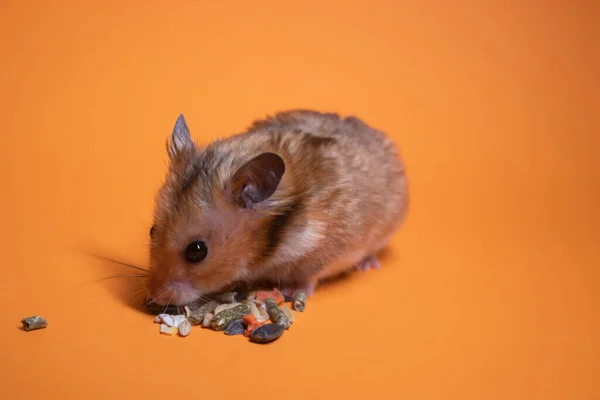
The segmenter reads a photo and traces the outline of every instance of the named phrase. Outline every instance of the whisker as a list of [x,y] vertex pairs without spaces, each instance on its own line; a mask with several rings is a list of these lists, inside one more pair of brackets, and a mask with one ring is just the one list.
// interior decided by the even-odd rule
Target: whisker
[[149,272],[148,270],[134,265],[116,260],[115,260],[111,258],[99,255],[86,252],[86,254],[90,255],[90,256],[105,260],[116,264],[137,270],[145,272]]
[[148,276],[144,274],[120,274],[118,275],[110,276],[108,277],[100,278],[92,282],[97,282],[118,278],[148,278]]

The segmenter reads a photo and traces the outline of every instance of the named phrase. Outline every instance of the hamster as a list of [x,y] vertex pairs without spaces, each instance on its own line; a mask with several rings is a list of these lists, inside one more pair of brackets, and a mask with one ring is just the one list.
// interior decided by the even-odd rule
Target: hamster
[[167,145],[169,165],[165,181],[157,192],[151,237],[148,288],[149,300],[156,305],[187,305],[213,293],[240,287],[277,287],[289,295],[301,289],[310,297],[319,282],[355,268],[361,270],[380,267],[376,257],[405,220],[409,200],[405,166],[394,143],[382,133],[353,116],[343,118],[336,114],[305,110],[292,110],[279,113],[254,122],[245,132],[202,146],[193,142],[184,115],[179,116]]

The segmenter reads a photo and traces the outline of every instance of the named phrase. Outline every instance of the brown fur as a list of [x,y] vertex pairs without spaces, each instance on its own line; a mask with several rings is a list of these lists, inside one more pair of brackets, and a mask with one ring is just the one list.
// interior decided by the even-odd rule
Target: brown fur
[[[253,123],[247,132],[201,147],[193,146],[177,150],[170,150],[171,162],[166,179],[157,196],[154,223],[156,228],[151,247],[150,294],[166,302],[168,284],[173,281],[190,281],[199,295],[222,290],[236,283],[272,282],[284,287],[312,283],[348,269],[365,257],[374,254],[385,246],[389,238],[405,219],[408,203],[407,183],[404,166],[393,142],[358,119],[306,110],[297,110],[280,113]],[[250,210],[239,208],[232,199],[232,178],[239,167],[252,158],[264,152],[273,152],[285,161],[286,170],[274,194]],[[207,242],[208,256],[202,263],[191,265],[186,263],[182,255],[187,244],[195,240]],[[177,293],[170,293],[172,303],[178,303]]]

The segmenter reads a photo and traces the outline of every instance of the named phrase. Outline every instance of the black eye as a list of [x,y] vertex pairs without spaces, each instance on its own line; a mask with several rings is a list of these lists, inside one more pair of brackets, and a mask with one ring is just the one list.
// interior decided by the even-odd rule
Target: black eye
[[207,247],[204,242],[198,241],[189,244],[185,251],[185,259],[189,262],[196,263],[201,261],[205,259],[207,255]]
[[155,228],[153,225],[150,229],[150,237],[153,237],[155,232]]

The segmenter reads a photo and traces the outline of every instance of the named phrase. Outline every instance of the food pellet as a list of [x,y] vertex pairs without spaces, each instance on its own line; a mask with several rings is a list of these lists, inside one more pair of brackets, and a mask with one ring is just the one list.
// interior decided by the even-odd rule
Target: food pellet
[[239,304],[234,307],[227,309],[215,315],[211,321],[211,327],[215,330],[224,330],[231,321],[235,320],[240,319],[244,316],[250,314],[250,307],[244,304]]
[[299,292],[296,292],[293,298],[293,306],[294,310],[301,312],[305,311],[306,299],[306,293],[302,291],[297,291]]
[[233,308],[242,303],[224,303],[226,304],[221,304],[216,307],[214,311],[215,316],[216,315],[225,310]]
[[188,315],[188,319],[192,325],[199,325],[203,322],[204,316],[208,313],[214,314],[215,308],[220,304],[213,300],[212,300],[200,306],[197,310],[191,310],[191,314]]
[[47,322],[43,317],[39,316],[30,316],[32,317],[23,318],[21,321],[23,328],[24,331],[30,331],[35,330],[42,329],[47,327]]
[[265,303],[270,319],[274,322],[281,325],[286,329],[290,328],[291,323],[287,316],[272,298],[267,298]]

